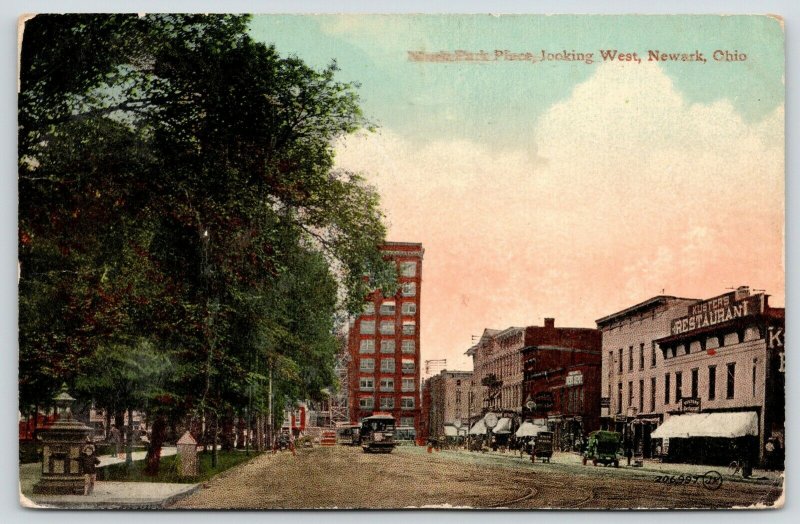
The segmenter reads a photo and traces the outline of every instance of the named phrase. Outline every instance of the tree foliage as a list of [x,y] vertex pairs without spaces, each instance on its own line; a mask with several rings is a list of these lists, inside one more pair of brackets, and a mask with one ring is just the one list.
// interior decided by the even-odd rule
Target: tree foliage
[[264,400],[264,378],[271,369],[278,399],[316,398],[323,389],[334,384],[335,313],[359,308],[370,286],[394,286],[394,273],[377,250],[386,235],[377,194],[357,174],[334,170],[334,140],[369,125],[360,111],[355,85],[337,81],[335,63],[320,72],[247,36],[248,17],[220,15],[39,15],[26,22],[21,53],[19,111],[20,396],[23,404],[43,402],[64,379],[104,407],[146,409],[161,416],[201,417]]

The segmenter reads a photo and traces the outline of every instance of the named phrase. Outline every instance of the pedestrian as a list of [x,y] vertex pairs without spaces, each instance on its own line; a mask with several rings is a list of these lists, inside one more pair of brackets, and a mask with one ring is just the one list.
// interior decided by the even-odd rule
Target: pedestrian
[[625,439],[624,451],[627,461],[627,466],[631,466],[631,461],[633,454],[633,448],[632,443],[630,439]]
[[114,456],[119,457],[121,454],[121,436],[120,432],[115,425],[112,424],[109,436],[109,440],[112,445],[114,449]]
[[83,447],[80,461],[82,470],[85,478],[84,495],[87,496],[93,493],[96,480],[96,466],[101,463],[95,452],[95,447],[88,436],[87,439],[87,443]]

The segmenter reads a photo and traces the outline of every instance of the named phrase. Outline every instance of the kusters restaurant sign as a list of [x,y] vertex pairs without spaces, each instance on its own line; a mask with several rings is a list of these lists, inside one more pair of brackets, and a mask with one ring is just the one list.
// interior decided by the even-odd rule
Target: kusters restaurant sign
[[689,315],[673,320],[671,327],[671,334],[676,335],[722,323],[733,319],[762,313],[764,305],[764,295],[760,294],[746,297],[736,301],[736,291],[691,305],[688,309]]

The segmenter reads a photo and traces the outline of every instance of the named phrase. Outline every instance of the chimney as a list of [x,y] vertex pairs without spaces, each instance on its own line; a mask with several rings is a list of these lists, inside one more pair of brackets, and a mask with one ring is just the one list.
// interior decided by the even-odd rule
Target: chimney
[[555,320],[554,318],[545,318],[544,321],[544,327],[547,328],[554,328],[554,324]]

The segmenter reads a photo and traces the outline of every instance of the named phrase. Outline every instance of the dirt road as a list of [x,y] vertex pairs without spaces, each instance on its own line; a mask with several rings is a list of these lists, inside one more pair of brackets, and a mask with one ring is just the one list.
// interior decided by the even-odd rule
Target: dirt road
[[780,494],[780,487],[767,482],[734,482],[726,478],[715,491],[703,486],[701,481],[679,485],[656,482],[655,473],[622,468],[617,470],[561,464],[532,464],[526,460],[457,452],[425,453],[424,448],[398,447],[393,454],[365,454],[358,448],[341,447],[327,448],[318,447],[299,451],[296,457],[289,453],[263,455],[248,463],[217,477],[198,492],[172,506],[181,509],[234,508],[238,509],[467,507],[476,508],[506,507],[518,509],[527,508],[720,508],[758,504],[772,504]]

